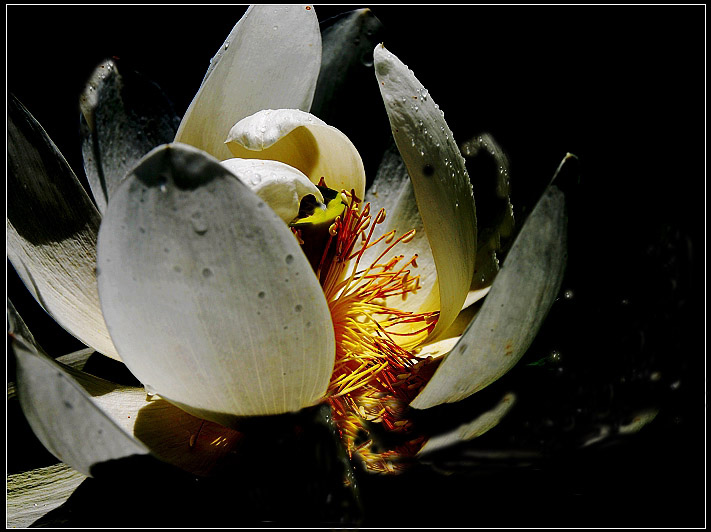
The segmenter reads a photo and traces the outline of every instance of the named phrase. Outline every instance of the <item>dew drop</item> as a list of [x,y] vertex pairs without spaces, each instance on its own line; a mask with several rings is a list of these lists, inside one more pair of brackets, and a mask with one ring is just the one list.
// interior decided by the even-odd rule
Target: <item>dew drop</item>
[[564,298],[568,300],[572,299],[574,296],[574,291],[569,289],[564,292]]
[[157,182],[160,192],[165,193],[167,190],[167,180],[165,176],[160,176]]
[[229,48],[230,42],[228,41],[227,40],[224,44],[224,49],[227,50]]
[[297,304],[294,309],[297,312],[301,312],[303,308],[302,305],[298,304]]
[[285,258],[286,265],[287,264],[292,264],[294,259],[294,257],[290,254],[288,254]]
[[260,291],[258,294],[258,298],[263,299],[265,298],[265,294],[266,295],[264,291]]
[[191,220],[191,224],[194,230],[198,235],[202,235],[206,233],[208,229],[208,226],[206,221],[202,219],[200,212],[197,212],[192,215]]
[[212,277],[213,275],[213,273],[211,269],[209,268],[204,268],[202,271],[202,273],[203,277],[208,278]]
[[154,387],[149,384],[144,384],[144,387],[147,397],[151,397],[155,395],[156,395],[156,391]]

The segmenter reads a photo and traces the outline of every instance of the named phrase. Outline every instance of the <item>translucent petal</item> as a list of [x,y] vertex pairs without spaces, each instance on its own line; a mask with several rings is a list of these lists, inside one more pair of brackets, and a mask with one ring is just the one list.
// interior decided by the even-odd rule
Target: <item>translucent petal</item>
[[96,245],[100,216],[64,158],[39,124],[15,98],[9,98],[8,105],[7,240],[8,257],[26,286],[41,306],[65,329],[84,343],[112,358],[119,359],[104,323],[99,304],[95,275]]
[[441,403],[461,400],[495,381],[515,365],[531,344],[559,291],[565,268],[567,255],[566,248],[567,220],[564,194],[553,182],[548,188],[524,224],[476,317],[468,327],[453,350],[444,359],[430,381],[410,405],[416,408],[427,408]]
[[288,165],[277,161],[233,158],[221,162],[221,164],[236,176],[260,198],[275,211],[280,218],[287,224],[294,220],[298,214],[301,200],[306,196],[311,195],[320,202],[324,201],[322,193],[302,172]]
[[396,143],[412,181],[419,209],[436,264],[440,299],[439,303],[440,317],[433,333],[435,337],[448,328],[462,307],[471,283],[475,264],[477,231],[473,192],[463,159],[441,112],[426,90],[403,63],[380,44],[374,52],[376,74]]
[[182,120],[175,140],[204,150],[221,160],[232,157],[224,144],[230,128],[241,119],[263,109],[278,108],[290,108],[308,111],[312,102],[321,62],[321,37],[317,18],[312,6],[294,5],[277,6],[271,5],[251,6],[233,29],[224,44],[213,59],[205,79]]
[[231,129],[227,138],[227,146],[234,156],[240,158],[256,158],[280,161],[301,170],[316,185],[323,176],[326,186],[334,190],[355,190],[357,197],[363,198],[365,191],[365,173],[362,161],[356,148],[344,134],[311,114],[292,109],[263,110],[240,121]]
[[145,154],[156,146],[172,141],[177,130],[179,120],[170,102],[158,86],[136,72],[118,66],[116,60],[107,60],[96,67],[80,99],[82,125],[82,150],[85,171],[98,208],[103,214],[108,200],[119,183]]
[[[394,230],[396,237],[414,229],[416,234],[410,241],[400,243],[381,259],[383,263],[394,256],[403,255],[407,258],[417,255],[417,267],[412,269],[412,276],[419,276],[421,288],[415,293],[408,294],[404,301],[400,296],[387,301],[389,306],[403,310],[416,312],[422,309],[435,308],[439,306],[439,288],[437,280],[437,272],[432,252],[418,208],[412,183],[401,157],[394,148],[385,152],[374,181],[366,195],[366,201],[371,202],[371,213],[378,213],[381,209],[385,209],[386,217],[384,222],[375,226],[372,239],[374,241],[383,234]],[[361,261],[361,265],[369,265],[384,252],[388,244],[384,240],[366,250]]]
[[325,393],[333,367],[335,350],[333,326],[322,289],[290,229],[259,198],[213,158],[189,145],[171,144],[153,150],[119,188],[102,221],[98,247],[100,299],[111,335],[131,372],[166,399],[197,416],[227,425],[237,416],[278,414],[315,404]]

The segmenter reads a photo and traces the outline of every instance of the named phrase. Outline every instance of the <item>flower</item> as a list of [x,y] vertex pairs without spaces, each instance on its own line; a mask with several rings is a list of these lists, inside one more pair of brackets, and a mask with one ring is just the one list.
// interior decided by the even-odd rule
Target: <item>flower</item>
[[[365,170],[355,147],[344,134],[309,113],[321,64],[319,27],[312,7],[251,7],[218,52],[172,143],[163,144],[144,156],[124,180],[122,171],[113,181],[104,161],[88,159],[87,168],[101,168],[90,180],[100,214],[84,196],[64,196],[26,179],[30,168],[47,177],[57,168],[68,174],[63,160],[38,153],[48,142],[40,128],[20,106],[12,107],[10,135],[13,199],[8,214],[9,257],[36,299],[65,327],[96,350],[124,362],[156,400],[146,404],[144,389],[118,387],[75,371],[61,371],[41,357],[20,324],[14,326],[19,367],[18,387],[26,414],[42,442],[69,465],[89,475],[92,465],[117,456],[149,452],[193,471],[206,472],[239,438],[239,421],[246,416],[276,415],[329,401],[348,448],[373,470],[395,471],[400,454],[423,452],[424,437],[417,435],[385,453],[375,452],[360,436],[368,420],[409,435],[407,407],[426,408],[463,399],[500,377],[524,354],[558,292],[565,262],[565,220],[562,194],[553,184],[524,225],[493,285],[474,279],[475,270],[496,269],[493,253],[478,253],[474,198],[465,163],[438,106],[408,68],[380,44],[374,51],[375,72],[398,149],[412,184],[385,173],[366,194]],[[110,151],[100,131],[99,81],[87,92],[84,108],[90,154]],[[40,204],[53,208],[49,219],[70,220],[66,225],[27,228],[34,219],[21,209]],[[448,443],[481,433],[484,421],[478,418],[457,436],[443,435]],[[486,295],[486,300],[466,328],[454,324],[458,317],[472,317],[472,302]],[[484,423],[491,427],[512,402],[508,396]],[[56,425],[56,419],[69,416],[75,422]]]

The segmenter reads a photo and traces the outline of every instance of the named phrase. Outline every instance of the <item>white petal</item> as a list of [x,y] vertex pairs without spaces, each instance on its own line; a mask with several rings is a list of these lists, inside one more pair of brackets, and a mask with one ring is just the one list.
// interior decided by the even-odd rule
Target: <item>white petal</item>
[[458,443],[476,438],[482,435],[498,425],[502,418],[508,413],[515,402],[516,396],[512,393],[507,393],[494,408],[480,415],[471,422],[464,424],[453,430],[443,434],[430,438],[418,453],[419,456],[454,445]]
[[23,412],[35,434],[45,447],[58,458],[79,472],[91,476],[93,467],[104,462],[130,456],[148,454],[148,450],[121,428],[92,401],[91,396],[70,376],[69,369],[52,360],[30,343],[18,336],[13,338],[12,344],[17,360],[17,389]]
[[374,52],[376,74],[396,143],[411,177],[418,205],[436,265],[440,299],[439,306],[440,316],[433,334],[434,338],[448,328],[461,309],[471,284],[475,261],[477,236],[475,209],[472,189],[463,159],[442,114],[426,90],[402,62],[381,45]]
[[263,109],[278,108],[310,109],[321,64],[321,35],[315,11],[311,6],[295,5],[280,6],[259,5],[250,7],[242,18],[235,26],[222,47],[212,61],[212,65],[181,123],[175,140],[195,146],[206,151],[221,160],[230,158],[230,152],[223,144],[231,127],[241,119]]
[[7,241],[8,257],[26,286],[41,306],[66,330],[83,342],[110,357],[120,360],[109,337],[99,305],[95,274],[96,244],[100,216],[70,167],[42,128],[20,103],[12,98],[8,104]]
[[75,371],[72,376],[92,397],[93,402],[108,416],[128,433],[146,446],[155,457],[195,474],[203,476],[208,475],[216,469],[233,449],[242,436],[238,432],[213,422],[203,420],[191,415],[156,395],[148,396],[144,388],[128,387],[116,385],[81,372]]
[[513,367],[524,354],[535,337],[560,288],[566,263],[566,243],[567,223],[564,196],[557,186],[551,184],[524,224],[476,317],[463,334],[458,344],[444,359],[430,381],[410,405],[416,408],[426,408],[446,402],[456,402],[478,391],[496,380]]
[[[435,309],[439,307],[439,287],[437,281],[437,272],[432,252],[416,202],[413,186],[400,155],[394,149],[386,151],[372,186],[368,190],[365,200],[371,203],[371,212],[375,214],[385,208],[386,215],[385,222],[375,226],[372,238],[373,242],[382,235],[393,230],[396,237],[414,229],[416,234],[409,242],[400,243],[381,259],[383,263],[394,256],[403,255],[408,259],[417,254],[417,268],[412,268],[412,276],[419,276],[421,288],[415,293],[408,294],[405,300],[393,298],[387,302],[389,306],[403,310],[416,312],[425,309]],[[368,266],[384,252],[388,245],[384,240],[366,250],[361,261],[361,266]]]
[[300,171],[286,164],[277,161],[233,158],[220,162],[223,166],[229,170],[275,211],[280,218],[287,224],[294,220],[298,214],[301,200],[306,196],[313,195],[320,203],[324,201],[322,194],[316,186]]
[[153,150],[117,190],[102,222],[98,244],[99,292],[109,330],[126,365],[146,385],[152,387],[162,397],[201,418],[230,424],[236,416],[278,414],[315,404],[326,391],[335,358],[334,331],[324,294],[292,231],[259,198],[213,158],[189,145],[171,144]]
[[60,463],[49,466],[7,476],[7,504],[6,508],[7,526],[11,528],[28,528],[36,521],[65,502],[85,479],[85,475],[74,470],[65,464]]
[[[50,359],[37,344],[12,306],[8,306],[13,345],[19,364],[18,383],[22,408],[37,436],[50,451],[79,471],[89,474],[94,466],[107,459],[146,453],[146,448],[155,457],[198,475],[208,475],[232,451],[240,436],[237,432],[214,423],[196,418],[157,396],[148,397],[144,388],[121,386],[85,373],[77,369]],[[79,354],[59,358],[74,361]],[[111,445],[106,445],[101,437],[111,439]]]
[[363,198],[365,189],[365,174],[362,161],[356,148],[344,134],[311,114],[293,109],[262,110],[240,121],[230,130],[226,143],[229,149],[235,157],[267,159],[283,162],[300,170],[316,185],[323,176],[327,186],[334,190],[354,190],[359,198]]

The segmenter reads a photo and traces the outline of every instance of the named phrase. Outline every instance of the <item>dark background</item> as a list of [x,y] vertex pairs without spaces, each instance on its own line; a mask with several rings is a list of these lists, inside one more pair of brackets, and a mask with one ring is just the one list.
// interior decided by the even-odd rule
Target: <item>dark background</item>
[[[459,143],[489,131],[505,150],[511,162],[512,199],[519,222],[525,216],[567,151],[580,157],[581,179],[570,195],[569,266],[563,288],[570,295],[556,302],[537,340],[516,368],[499,382],[442,415],[453,419],[511,389],[517,394],[518,404],[499,427],[477,440],[431,458],[427,466],[396,478],[364,478],[360,481],[366,526],[704,526],[705,518],[705,7],[499,6],[385,6],[371,8],[385,26],[384,43],[412,69],[442,110]],[[197,89],[210,60],[245,8],[221,6],[83,7],[11,6],[7,8],[7,86],[41,123],[78,174],[82,174],[77,101],[88,75],[101,60],[114,55],[160,85],[182,115]],[[38,309],[8,265],[8,294],[42,345],[54,357],[81,347]],[[373,93],[352,100],[364,109],[360,123],[339,126],[349,135],[387,128],[385,113],[373,104],[378,89],[373,78]],[[621,436],[615,431],[645,409],[659,410],[655,420],[636,434]],[[611,436],[585,448],[582,443],[600,431],[607,426]],[[321,20],[351,7],[315,7]],[[8,467],[12,470],[20,448],[9,446]],[[362,153],[368,168],[380,155]],[[206,524],[241,526],[239,514],[232,521]]]

